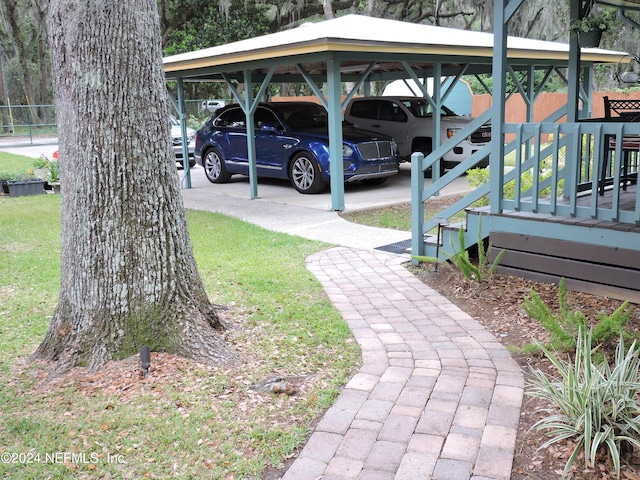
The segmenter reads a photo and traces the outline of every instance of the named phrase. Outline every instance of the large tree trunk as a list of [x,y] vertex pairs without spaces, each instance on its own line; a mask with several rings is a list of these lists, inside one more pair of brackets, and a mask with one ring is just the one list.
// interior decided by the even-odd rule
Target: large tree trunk
[[62,195],[62,270],[59,302],[45,339],[31,357],[57,361],[56,374],[76,365],[84,365],[95,371],[110,360],[130,356],[146,344],[153,351],[166,351],[201,360],[226,361],[233,357],[218,332],[222,325],[214,308],[209,301],[198,273],[189,239],[170,137],[156,0],[51,0],[51,51],[59,137]]

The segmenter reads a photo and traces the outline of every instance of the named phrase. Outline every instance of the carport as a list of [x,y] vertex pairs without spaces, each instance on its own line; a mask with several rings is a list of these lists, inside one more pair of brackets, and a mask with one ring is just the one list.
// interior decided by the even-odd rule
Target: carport
[[[428,93],[420,80],[447,77],[458,79],[463,75],[491,73],[494,60],[494,34],[461,30],[355,15],[346,16],[317,23],[306,23],[294,29],[201,50],[164,58],[164,69],[167,81],[176,81],[178,86],[176,104],[184,130],[186,122],[184,111],[184,81],[224,81],[247,116],[247,131],[254,130],[253,114],[271,82],[280,83],[306,82],[327,109],[329,118],[330,166],[332,172],[342,172],[342,111],[347,102],[359,91],[370,94],[370,81],[389,81],[409,77],[421,85],[422,94],[438,112],[451,90],[441,91],[439,82],[435,82],[432,96]],[[511,72],[522,71],[531,79],[535,69],[544,69],[548,74],[569,63],[569,45],[510,37],[507,42],[507,67]],[[580,60],[590,79],[590,70],[595,63],[617,63],[623,54],[599,49],[583,49]],[[344,185],[342,175],[331,175],[331,208],[337,212],[345,209]],[[253,136],[248,135],[250,195],[252,199],[258,198],[255,142]],[[490,119],[492,113],[488,111],[450,140],[452,147],[464,136]],[[518,84],[519,92],[535,100],[536,93],[532,88]],[[186,188],[192,188],[187,161],[184,172]],[[583,101],[590,110],[590,88],[585,88]],[[439,117],[435,118],[433,139],[439,138]],[[442,149],[434,145],[434,156],[441,154]],[[186,136],[183,135],[183,145],[186,150]],[[253,86],[259,87],[253,96]],[[479,150],[478,155],[488,155]]]

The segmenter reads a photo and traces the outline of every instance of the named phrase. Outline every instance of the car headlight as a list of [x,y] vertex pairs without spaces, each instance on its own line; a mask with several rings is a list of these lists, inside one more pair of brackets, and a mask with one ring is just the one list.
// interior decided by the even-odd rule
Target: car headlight
[[447,138],[452,138],[459,130],[460,132],[460,128],[448,128],[447,131]]
[[396,155],[398,152],[398,146],[395,140],[391,140],[391,147],[393,155]]
[[348,145],[347,144],[343,144],[343,157],[348,157],[352,156],[354,152],[352,148]]

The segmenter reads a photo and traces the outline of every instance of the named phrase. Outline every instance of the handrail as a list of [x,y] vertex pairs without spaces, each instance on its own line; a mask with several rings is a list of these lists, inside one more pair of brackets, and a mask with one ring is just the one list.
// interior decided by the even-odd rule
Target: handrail
[[[573,123],[512,123],[503,125],[504,142],[507,136],[515,138],[504,146],[505,155],[515,156],[515,166],[504,174],[503,186],[512,182],[513,187],[505,198],[504,186],[499,195],[500,201],[496,212],[510,211],[605,220],[634,224],[640,223],[640,188],[636,193],[634,209],[622,209],[620,203],[622,178],[619,159],[623,159],[622,142],[616,142],[616,148],[611,150],[605,140],[610,137],[640,136],[640,124],[600,119],[590,119]],[[418,255],[424,255],[424,235],[439,224],[439,219],[424,219],[424,201],[438,192],[465,170],[473,166],[485,154],[484,147],[476,153],[477,157],[470,157],[425,188],[422,181],[423,175],[421,168],[432,166],[442,154],[441,149],[435,150],[426,159],[417,152],[412,157],[412,190],[418,189],[420,194],[412,194],[412,250]],[[480,186],[438,214],[439,218],[448,218],[471,205],[490,192],[489,183]],[[603,203],[599,190],[603,170],[611,173],[605,177],[610,190],[611,205]],[[492,158],[489,167],[505,169],[504,158],[496,160]],[[630,173],[637,176],[638,168],[637,162]],[[551,137],[547,145],[542,143],[546,137]],[[578,195],[583,201],[587,205],[579,205]],[[500,141],[494,137],[491,141]]]

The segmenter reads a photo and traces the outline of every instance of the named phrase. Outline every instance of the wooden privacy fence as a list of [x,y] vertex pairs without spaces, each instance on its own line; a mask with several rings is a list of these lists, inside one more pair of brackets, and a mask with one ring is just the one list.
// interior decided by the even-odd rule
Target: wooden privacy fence
[[[533,113],[533,122],[541,122],[561,106],[567,103],[567,93],[559,93],[543,92],[538,97],[534,104]],[[640,91],[634,91],[626,93],[613,91],[608,92],[593,92],[592,97],[592,112],[588,117],[595,118],[602,118],[605,116],[604,111],[604,102],[603,97],[607,96],[612,99],[629,99],[640,100]],[[520,95],[514,95],[506,101],[506,123],[521,123],[526,121],[526,104]],[[491,95],[487,94],[481,94],[472,96],[472,115],[476,117],[491,107]]]

